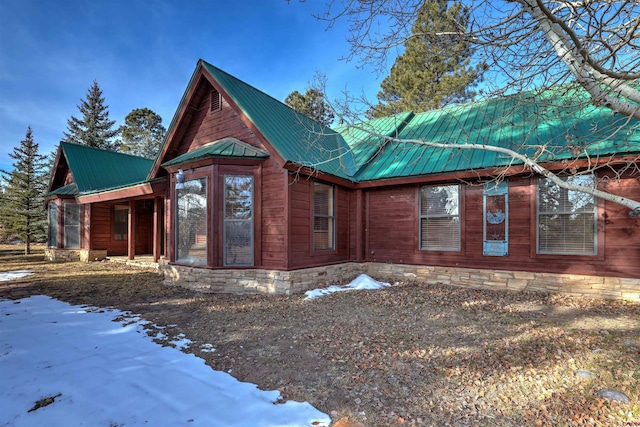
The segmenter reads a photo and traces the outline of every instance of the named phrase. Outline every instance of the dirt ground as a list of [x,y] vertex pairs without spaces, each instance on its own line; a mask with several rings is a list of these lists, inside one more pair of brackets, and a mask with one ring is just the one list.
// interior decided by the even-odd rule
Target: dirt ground
[[[599,426],[640,425],[640,304],[613,301],[578,299],[535,293],[486,291],[404,282],[379,291],[341,292],[306,302],[302,296],[254,296],[206,295],[163,285],[158,273],[109,262],[91,264],[42,262],[42,251],[30,256],[19,255],[17,248],[0,247],[0,271],[30,269],[36,274],[0,284],[0,298],[17,299],[41,293],[74,304],[116,308],[135,313],[165,328],[162,332],[171,337],[183,332],[193,343],[188,351],[206,360],[212,368],[229,372],[240,380],[258,384],[261,389],[278,389],[285,399],[307,401],[336,420],[345,417],[368,426]],[[598,391],[605,389],[617,390],[630,398],[628,403],[599,397]],[[211,344],[217,351],[203,352],[203,344]],[[593,374],[593,378],[586,378],[583,370]]]

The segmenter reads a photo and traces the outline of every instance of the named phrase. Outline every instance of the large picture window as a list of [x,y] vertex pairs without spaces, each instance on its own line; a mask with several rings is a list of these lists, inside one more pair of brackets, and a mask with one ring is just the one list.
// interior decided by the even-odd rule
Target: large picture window
[[232,176],[226,175],[224,179],[224,266],[250,266],[254,264],[253,231],[254,227],[253,220],[253,176]]
[[69,203],[64,205],[64,248],[75,249],[80,248],[80,205],[70,204]]
[[53,203],[49,205],[48,220],[48,247],[57,247],[58,222],[58,206]]
[[176,262],[197,265],[207,265],[207,208],[208,204],[207,181],[206,177],[185,181],[182,189],[176,189],[177,206],[176,221]]
[[114,208],[113,236],[115,241],[126,241],[128,236],[128,219],[129,207],[126,205],[116,205]]
[[437,186],[423,186],[420,190],[420,249],[425,250],[449,250],[453,251],[460,250],[459,185],[439,185]]
[[[595,255],[597,251],[597,204],[594,196],[581,192],[565,189],[545,178],[539,178],[537,187],[538,191],[537,216],[537,252],[543,254],[566,254]],[[595,178],[589,175],[562,177],[563,180],[573,184],[591,187],[595,187]]]
[[335,203],[334,188],[333,186],[317,182],[314,182],[313,213],[313,250],[329,250],[334,249],[335,245],[334,237],[335,221]]

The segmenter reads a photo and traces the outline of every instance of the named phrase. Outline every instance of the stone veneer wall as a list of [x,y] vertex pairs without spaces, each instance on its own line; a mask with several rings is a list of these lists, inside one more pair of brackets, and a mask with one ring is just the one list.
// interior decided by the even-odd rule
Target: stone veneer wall
[[45,260],[52,261],[66,261],[64,262],[75,261],[88,262],[100,260],[106,258],[107,254],[107,250],[98,250],[76,249],[45,248]]
[[365,273],[377,279],[389,281],[410,280],[426,283],[440,283],[464,287],[503,290],[520,290],[550,292],[583,297],[623,299],[640,301],[640,279],[577,275],[496,270],[482,270],[463,268],[374,263],[346,263],[329,266],[289,271],[250,269],[235,269],[213,270],[204,268],[168,265],[161,265],[165,279],[165,284],[177,285],[207,293],[228,293],[245,294],[249,293],[292,294],[299,293],[327,284],[345,283],[352,280],[360,274]]

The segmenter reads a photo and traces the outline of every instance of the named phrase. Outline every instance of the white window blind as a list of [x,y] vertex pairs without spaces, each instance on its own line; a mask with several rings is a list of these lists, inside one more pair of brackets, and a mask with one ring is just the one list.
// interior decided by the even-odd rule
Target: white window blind
[[178,262],[197,265],[207,265],[207,209],[208,203],[207,180],[205,177],[186,181],[183,188],[176,190],[177,197],[176,232],[176,258]]
[[253,229],[253,176],[224,176],[224,195],[224,265],[229,266],[250,266],[254,264]]
[[[594,196],[581,192],[568,190],[557,185],[545,178],[539,178],[538,183],[538,226],[537,247],[538,253],[595,255],[597,251],[597,204]],[[595,187],[595,178],[590,175],[562,177],[564,181],[578,185]]]
[[438,186],[427,186],[421,187],[420,194],[420,249],[427,250],[460,250],[460,229],[459,206],[459,185],[440,185]]
[[75,249],[80,248],[80,205],[70,204],[68,203],[64,205],[64,248]]
[[335,244],[334,239],[335,216],[334,187],[323,183],[314,182],[313,219],[313,250],[327,250],[334,249]]

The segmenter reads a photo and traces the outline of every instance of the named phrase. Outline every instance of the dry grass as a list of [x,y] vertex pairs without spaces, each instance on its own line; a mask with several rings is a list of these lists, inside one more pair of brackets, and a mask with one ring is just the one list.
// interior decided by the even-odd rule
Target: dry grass
[[[116,308],[136,313],[165,328],[164,334],[185,333],[194,343],[190,349],[215,369],[229,371],[240,380],[253,382],[265,389],[279,389],[285,398],[308,401],[336,419],[346,416],[370,426],[414,425],[493,426],[585,426],[635,425],[640,422],[640,352],[637,345],[640,334],[640,305],[622,302],[574,299],[542,294],[493,292],[409,283],[374,292],[345,292],[306,302],[302,297],[206,295],[161,285],[161,278],[154,272],[106,262],[87,264],[42,262],[42,252],[26,257],[6,247],[0,247],[0,271],[31,269],[36,274],[11,282],[0,282],[0,298],[18,298],[34,294],[46,294],[71,303]],[[606,387],[624,392],[632,401],[628,404],[601,399],[595,392]],[[596,373],[595,379],[581,379],[575,375],[580,369]],[[201,351],[202,344],[212,344],[217,350],[211,353]]]

